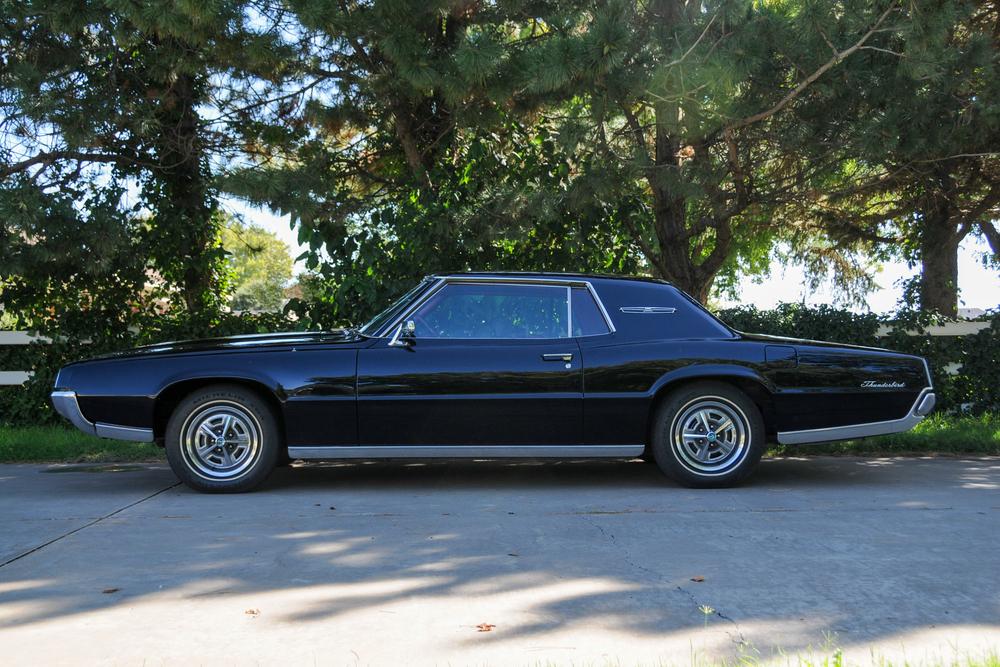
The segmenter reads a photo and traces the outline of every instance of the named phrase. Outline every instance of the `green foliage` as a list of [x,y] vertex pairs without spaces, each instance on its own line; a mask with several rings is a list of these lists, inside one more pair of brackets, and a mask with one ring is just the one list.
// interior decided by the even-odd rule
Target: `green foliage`
[[[435,167],[428,176],[439,185],[432,191],[416,186],[398,203],[373,203],[370,212],[344,220],[318,216],[303,220],[303,230],[315,229],[309,240],[315,245],[306,262],[313,272],[309,292],[320,300],[300,300],[290,305],[296,313],[329,326],[362,322],[428,273],[473,270],[523,270],[635,272],[638,267],[626,237],[617,227],[604,224],[602,218],[615,215],[592,200],[566,191],[559,199],[532,189],[533,183],[558,182],[569,172],[568,155],[562,151],[558,138],[547,124],[539,123],[533,132],[511,124],[502,135],[470,136],[455,148],[452,164]],[[298,210],[302,202],[287,201],[283,210]]]
[[919,0],[899,6],[899,13],[881,45],[883,49],[847,63],[841,74],[822,83],[824,98],[800,120],[810,139],[801,145],[815,160],[833,160],[834,168],[804,191],[797,216],[806,227],[812,219],[834,243],[858,243],[876,255],[894,255],[921,265],[918,294],[921,308],[954,317],[958,302],[957,247],[968,234],[987,238],[992,251],[986,261],[996,266],[1000,259],[1000,231],[995,224],[1000,212],[1000,155],[995,151],[1000,139],[1000,34],[995,30],[999,16],[997,6],[970,0],[938,2]]
[[761,310],[751,306],[720,310],[717,314],[722,320],[739,331],[800,338],[871,346],[878,344],[878,330],[885,319],[873,313],[857,313],[824,305],[814,308],[794,303],[784,303],[771,310]]
[[258,226],[244,224],[234,219],[228,219],[222,228],[221,245],[225,249],[231,276],[229,287],[232,293],[229,307],[239,311],[278,311],[285,301],[285,288],[292,276],[293,261],[286,245],[272,233]]
[[[217,242],[218,222],[214,171],[237,152],[236,145],[242,138],[240,108],[257,103],[256,81],[275,76],[282,56],[288,56],[260,16],[241,0],[221,0],[209,3],[72,1],[60,0],[5,0],[0,7],[0,50],[4,60],[0,70],[0,180],[20,182],[19,213],[34,217],[48,210],[44,200],[56,193],[84,212],[94,206],[94,199],[110,182],[112,194],[101,197],[120,219],[141,215],[149,220],[142,252],[136,255],[170,288],[163,297],[191,311],[218,308],[223,291],[224,254]],[[68,260],[86,270],[85,263],[103,261],[101,235],[95,235],[92,247],[69,249]],[[42,242],[64,232],[57,227],[74,223],[69,213],[47,219]],[[21,277],[31,283],[33,276],[22,272]],[[18,224],[7,217],[0,225]],[[29,187],[37,193],[24,196]]]

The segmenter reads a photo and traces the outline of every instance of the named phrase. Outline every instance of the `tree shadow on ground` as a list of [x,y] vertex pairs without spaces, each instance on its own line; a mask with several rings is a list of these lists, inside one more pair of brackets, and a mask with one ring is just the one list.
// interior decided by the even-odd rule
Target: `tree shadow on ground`
[[[136,606],[164,596],[187,608],[211,610],[228,599],[265,599],[281,623],[337,626],[362,620],[377,628],[390,614],[418,616],[431,625],[500,622],[504,631],[485,637],[470,635],[452,640],[455,648],[551,638],[570,632],[626,633],[639,641],[679,641],[711,627],[716,651],[727,655],[749,644],[764,650],[776,644],[791,652],[821,643],[828,632],[852,642],[870,642],[924,628],[997,624],[1000,563],[995,547],[1000,465],[994,458],[944,462],[847,459],[766,460],[753,480],[740,489],[701,491],[677,487],[652,466],[636,462],[470,462],[313,464],[279,470],[257,494],[206,497],[178,486],[0,569],[0,631]],[[108,475],[108,484],[128,485],[133,478],[154,490],[150,476]]]

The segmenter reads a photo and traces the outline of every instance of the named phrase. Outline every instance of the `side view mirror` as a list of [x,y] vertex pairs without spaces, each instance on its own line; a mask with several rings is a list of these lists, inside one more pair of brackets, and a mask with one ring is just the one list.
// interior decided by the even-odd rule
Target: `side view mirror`
[[406,347],[411,346],[415,338],[415,331],[416,327],[415,322],[410,320],[401,323],[396,329],[388,344],[389,346],[398,347]]

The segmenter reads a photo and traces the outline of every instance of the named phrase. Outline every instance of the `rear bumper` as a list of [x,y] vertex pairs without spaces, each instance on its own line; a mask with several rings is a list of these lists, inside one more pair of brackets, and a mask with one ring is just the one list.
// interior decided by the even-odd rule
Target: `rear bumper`
[[780,444],[795,445],[853,439],[909,431],[933,410],[936,400],[932,387],[927,387],[919,394],[907,415],[899,419],[877,422],[797,431],[781,432],[777,433],[777,439]]
[[72,391],[54,391],[50,395],[54,409],[82,432],[104,438],[143,442],[152,442],[154,438],[153,430],[149,429],[123,426],[101,422],[93,423],[86,419],[79,407],[76,393]]

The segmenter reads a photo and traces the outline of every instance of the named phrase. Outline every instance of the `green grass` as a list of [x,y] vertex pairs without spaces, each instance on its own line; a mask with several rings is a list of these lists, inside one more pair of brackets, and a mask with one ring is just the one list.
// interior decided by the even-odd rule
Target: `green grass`
[[824,455],[912,455],[949,454],[1000,455],[1000,413],[987,413],[979,416],[954,416],[943,414],[934,414],[920,422],[914,429],[908,432],[829,444],[775,447],[768,454],[781,456]]
[[908,660],[897,662],[883,657],[873,652],[867,660],[847,660],[839,649],[831,652],[822,652],[818,655],[777,655],[765,660],[754,654],[742,656],[736,660],[710,661],[691,660],[696,667],[763,667],[767,665],[782,667],[1000,667],[1000,655],[994,651],[990,651],[983,655],[964,654],[957,651],[951,657],[931,657],[914,661]]
[[868,660],[847,660],[839,649],[830,653],[820,655],[775,656],[765,662],[756,656],[742,657],[735,661],[723,661],[716,664],[720,667],[761,667],[768,665],[791,667],[937,667],[1000,667],[1000,656],[994,651],[990,651],[983,655],[962,654],[957,651],[951,657],[931,657],[914,661],[908,660],[897,662],[885,658],[873,652]]
[[57,462],[112,462],[160,460],[164,458],[162,449],[150,443],[144,443],[109,440],[87,435],[76,430],[59,426],[13,427],[0,426],[0,463]]
[[[937,414],[926,419],[910,432],[831,444],[776,447],[767,452],[772,456],[835,455],[1000,455],[1000,413],[978,416],[952,416]],[[151,444],[100,439],[63,426],[19,427],[0,426],[0,463],[35,462],[90,462],[94,463],[163,460],[163,450]]]

